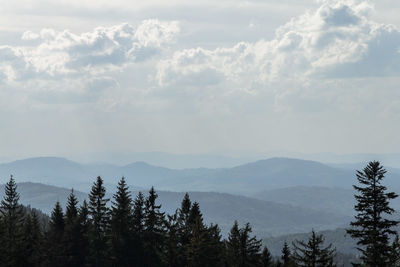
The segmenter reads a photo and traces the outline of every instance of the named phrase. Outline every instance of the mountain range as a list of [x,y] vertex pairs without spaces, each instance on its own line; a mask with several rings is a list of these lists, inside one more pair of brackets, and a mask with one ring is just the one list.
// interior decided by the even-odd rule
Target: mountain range
[[[87,191],[95,177],[100,176],[109,184],[115,184],[124,175],[129,184],[136,188],[149,188],[153,185],[161,190],[176,191],[206,191],[221,192],[251,196],[259,192],[286,187],[299,186],[337,187],[351,190],[353,185],[356,181],[354,169],[334,167],[314,161],[284,158],[273,158],[250,163],[231,168],[219,168],[215,169],[201,168],[178,170],[155,166],[142,162],[137,162],[122,166],[103,163],[89,164],[82,164],[62,158],[46,157],[42,158],[33,158],[0,164],[0,175],[4,182],[11,173],[21,182],[26,181],[42,183]],[[386,183],[392,188],[400,188],[400,171],[388,172]]]
[[[328,165],[313,161],[284,158],[274,158],[257,161],[231,168],[219,168],[215,169],[201,168],[178,170],[155,166],[142,162],[137,162],[122,166],[104,163],[82,164],[62,158],[33,158],[0,164],[0,183],[5,183],[11,173],[19,183],[19,190],[21,194],[21,202],[49,213],[57,200],[64,205],[71,188],[74,188],[79,200],[85,199],[95,178],[99,175],[103,177],[110,199],[115,191],[117,182],[122,176],[126,177],[134,196],[138,190],[145,191],[154,185],[160,196],[160,202],[166,212],[173,213],[179,206],[185,192],[189,192],[193,201],[199,201],[207,223],[218,223],[226,234],[235,219],[242,224],[250,222],[258,236],[270,236],[285,233],[307,232],[313,229],[317,230],[332,229],[345,226],[350,220],[353,214],[354,199],[352,185],[356,182],[355,169],[348,166]],[[393,190],[400,187],[400,170],[390,168],[385,183]],[[395,200],[392,205],[400,210],[400,201]]]

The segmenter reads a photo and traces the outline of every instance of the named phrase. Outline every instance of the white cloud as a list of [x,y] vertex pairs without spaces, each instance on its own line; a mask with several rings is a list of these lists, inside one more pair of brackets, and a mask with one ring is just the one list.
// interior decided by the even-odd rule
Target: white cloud
[[0,66],[1,76],[8,78],[2,80],[15,81],[36,78],[47,79],[55,78],[60,76],[90,74],[94,75],[108,71],[121,69],[127,64],[145,60],[162,51],[167,44],[171,42],[179,31],[179,26],[177,22],[163,22],[156,20],[146,20],[136,28],[126,23],[110,27],[97,27],[93,31],[80,34],[75,34],[67,30],[59,31],[52,29],[44,29],[37,33],[26,31],[21,38],[27,42],[27,46],[0,46],[0,56],[2,60]]
[[386,25],[377,23],[371,20],[373,8],[367,1],[351,0],[324,0],[318,9],[294,18],[276,30],[275,38],[271,41],[261,40],[255,43],[243,42],[232,47],[210,50],[199,48],[188,49],[176,52],[169,58],[160,63],[158,69],[158,81],[160,85],[186,85],[190,82],[202,86],[219,83],[240,89],[256,84],[270,85],[275,82],[285,80],[303,84],[315,79],[345,78],[375,76],[391,76],[400,74],[400,55],[398,51],[400,43],[400,29],[393,25]]

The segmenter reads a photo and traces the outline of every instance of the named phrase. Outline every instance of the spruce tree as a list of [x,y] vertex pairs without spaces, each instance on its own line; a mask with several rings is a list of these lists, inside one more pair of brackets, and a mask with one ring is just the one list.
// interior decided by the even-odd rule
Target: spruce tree
[[93,185],[91,191],[89,195],[89,203],[88,207],[89,211],[91,227],[89,233],[89,247],[90,249],[89,254],[90,260],[94,266],[99,267],[104,266],[108,266],[109,260],[109,248],[108,244],[109,224],[109,210],[107,207],[107,203],[109,200],[105,198],[106,189],[104,188],[102,179],[99,175]]
[[228,265],[233,266],[237,266],[237,265],[240,261],[240,252],[241,242],[240,231],[239,226],[237,221],[235,220],[233,226],[230,231],[227,242],[226,243],[226,253],[227,261]]
[[153,187],[149,190],[149,194],[145,202],[144,225],[144,250],[146,257],[145,261],[145,265],[149,267],[162,266],[165,261],[164,257],[166,228],[165,230],[165,213],[160,211],[162,205],[157,205],[156,202],[158,196],[156,192]]
[[373,267],[386,267],[389,263],[389,258],[390,246],[389,241],[391,236],[396,234],[393,228],[400,222],[392,220],[388,217],[395,212],[389,205],[389,201],[398,197],[394,192],[386,192],[387,188],[381,184],[387,170],[382,167],[378,161],[372,161],[361,171],[357,171],[357,178],[360,185],[353,185],[354,189],[359,193],[355,195],[357,203],[355,207],[357,214],[354,221],[350,223],[351,228],[346,231],[354,238],[358,240],[357,245],[359,245],[358,249],[362,254],[361,258],[366,265]]
[[202,214],[199,205],[196,201],[192,206],[192,207],[189,213],[188,222],[190,226],[190,236],[188,244],[185,247],[187,257],[186,261],[188,266],[196,267],[197,266],[221,266],[223,259],[223,244],[220,239],[221,239],[220,233],[219,229],[217,225],[212,225],[208,228],[203,222]]
[[78,201],[74,193],[73,188],[68,198],[66,210],[65,215],[65,227],[64,242],[65,250],[66,262],[68,266],[79,266],[82,262],[82,252],[79,243],[81,239],[81,232],[79,220],[78,215]]
[[179,208],[177,216],[178,216],[177,220],[178,228],[177,233],[179,241],[178,246],[178,266],[187,266],[187,247],[189,243],[191,235],[191,226],[189,221],[189,217],[192,206],[192,204],[188,193],[186,193],[181,203],[181,207]]
[[293,258],[297,265],[301,267],[332,267],[336,266],[334,263],[335,250],[330,243],[327,247],[323,247],[324,239],[322,235],[317,235],[313,230],[311,236],[307,242],[301,241],[296,240],[293,244],[294,250]]
[[282,250],[282,257],[281,255],[282,263],[282,267],[291,267],[295,266],[290,249],[286,241],[285,240]]
[[132,222],[133,246],[131,251],[135,260],[135,266],[145,266],[144,238],[144,231],[145,209],[145,200],[142,192],[138,192],[138,194],[134,201],[133,208]]
[[38,218],[35,212],[31,213],[33,214],[28,213],[25,219],[23,227],[23,266],[42,266],[42,258],[43,234],[40,227],[39,223]]
[[4,232],[3,241],[4,254],[3,265],[6,266],[21,266],[22,257],[23,253],[22,249],[23,245],[22,228],[24,216],[22,207],[19,203],[19,195],[17,191],[17,186],[12,175],[10,178],[5,187],[5,196],[1,202],[0,211],[3,217]]
[[64,215],[61,206],[59,202],[57,202],[52,212],[48,231],[46,234],[46,249],[45,262],[45,266],[66,266],[65,250],[63,242],[65,226]]
[[179,233],[180,229],[180,226],[177,212],[176,212],[172,215],[167,215],[166,226],[166,265],[168,266],[172,266],[177,267],[184,266],[182,262],[181,263],[182,256],[179,254],[183,252],[180,250],[181,246]]
[[263,249],[261,256],[261,267],[272,267],[274,263],[273,262],[272,256],[270,252],[266,246]]
[[89,251],[89,231],[91,226],[89,218],[89,214],[88,205],[86,201],[84,199],[83,203],[78,212],[79,236],[80,237],[78,240],[76,245],[78,250],[80,251],[79,263],[76,265],[81,266],[87,266],[89,261],[89,255],[88,257]]
[[249,223],[247,223],[241,230],[241,238],[242,262],[242,266],[257,266],[260,260],[261,254],[260,255],[261,244],[261,240],[259,240],[254,236],[249,236],[252,232],[252,230]]
[[261,240],[257,240],[255,236],[250,236],[252,230],[248,222],[243,228],[239,229],[237,221],[235,221],[234,225],[231,230],[228,240],[227,245],[227,254],[228,258],[227,261],[230,266],[245,267],[259,266],[261,261],[261,256],[260,252],[261,244]]
[[133,242],[132,225],[132,201],[130,193],[124,177],[118,183],[117,191],[114,195],[114,200],[112,204],[111,213],[111,233],[112,255],[113,264],[116,266],[133,266],[133,260],[131,251]]

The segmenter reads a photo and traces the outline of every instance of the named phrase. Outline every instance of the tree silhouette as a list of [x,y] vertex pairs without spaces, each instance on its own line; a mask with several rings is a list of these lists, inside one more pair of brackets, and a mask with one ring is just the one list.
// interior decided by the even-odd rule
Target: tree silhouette
[[393,214],[394,210],[389,205],[389,201],[398,197],[394,192],[386,192],[387,188],[381,184],[382,181],[385,176],[386,170],[382,167],[378,161],[372,161],[361,171],[357,171],[357,179],[360,185],[353,185],[354,189],[359,193],[355,195],[357,203],[354,208],[357,213],[354,221],[350,223],[351,228],[346,231],[354,238],[358,239],[357,245],[359,245],[358,250],[362,252],[362,259],[365,264],[374,267],[384,267],[388,265],[389,261],[390,243],[389,245],[390,236],[396,234],[393,228],[400,222],[389,219],[388,215]]

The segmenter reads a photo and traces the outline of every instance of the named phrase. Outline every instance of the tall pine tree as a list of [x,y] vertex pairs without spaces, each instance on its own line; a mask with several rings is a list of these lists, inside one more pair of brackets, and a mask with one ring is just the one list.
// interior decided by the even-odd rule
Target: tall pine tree
[[131,251],[133,243],[132,202],[131,196],[127,185],[124,177],[122,177],[118,184],[117,191],[114,195],[114,200],[112,204],[111,213],[111,233],[112,255],[113,264],[116,266],[132,266],[134,261],[133,260]]
[[354,221],[350,223],[351,228],[346,231],[354,238],[358,239],[357,245],[359,245],[358,249],[362,252],[362,259],[365,264],[372,267],[384,267],[388,265],[390,253],[390,246],[389,241],[391,236],[396,234],[393,228],[400,222],[392,220],[388,217],[395,212],[389,205],[389,201],[398,197],[394,192],[386,192],[387,188],[381,184],[385,176],[386,170],[382,167],[378,161],[372,161],[361,171],[357,171],[357,178],[360,185],[353,185],[354,189],[359,193],[355,195],[357,203],[354,208],[357,213]]
[[89,211],[91,225],[89,233],[89,241],[90,239],[89,248],[89,255],[90,259],[94,266],[98,267],[105,266],[109,266],[109,247],[108,243],[109,231],[109,210],[107,207],[107,203],[109,200],[105,198],[106,190],[103,184],[103,179],[99,176],[96,181],[93,185],[91,191],[89,195],[89,203],[88,207]]
[[265,246],[262,252],[261,257],[261,267],[272,267],[274,265],[272,256],[270,252],[266,246]]
[[67,266],[66,262],[64,242],[63,244],[64,237],[65,225],[64,215],[61,206],[59,202],[57,202],[52,212],[48,231],[46,234],[46,249],[45,262],[45,266]]
[[24,216],[22,207],[19,203],[19,195],[17,191],[17,186],[13,177],[11,176],[5,187],[5,195],[1,203],[0,211],[3,217],[2,219],[4,227],[4,235],[2,239],[4,252],[4,257],[3,262],[4,266],[22,266],[22,260],[23,250],[22,252],[23,245],[22,228]]
[[144,251],[146,256],[145,263],[146,266],[151,267],[162,266],[165,262],[164,256],[165,248],[165,239],[166,235],[165,222],[165,213],[160,211],[162,205],[157,205],[156,202],[158,196],[156,192],[153,187],[149,190],[149,194],[145,202],[144,225]]
[[73,189],[72,189],[67,201],[67,205],[65,215],[65,227],[64,242],[65,250],[66,262],[68,266],[82,266],[83,262],[84,254],[83,256],[80,244],[81,238],[81,228],[78,215],[78,201],[74,193]]
[[38,217],[35,212],[31,212],[33,213],[28,213],[25,219],[23,229],[23,258],[24,266],[31,266],[33,267],[38,266],[42,266],[43,255],[42,254],[43,238],[43,234],[39,222]]
[[286,241],[285,241],[282,249],[282,253],[281,257],[282,261],[282,267],[294,267],[295,265],[294,261],[293,260],[291,251]]
[[261,240],[257,240],[254,236],[250,236],[252,230],[248,222],[243,228],[239,229],[237,221],[235,221],[234,225],[231,230],[230,234],[228,238],[227,247],[227,261],[229,266],[240,267],[255,267],[260,265],[261,261],[261,256],[260,252],[261,244]]
[[132,222],[133,246],[131,251],[135,260],[135,266],[145,266],[145,262],[144,239],[144,231],[145,209],[145,200],[142,192],[138,192],[138,194],[134,201],[133,208]]

